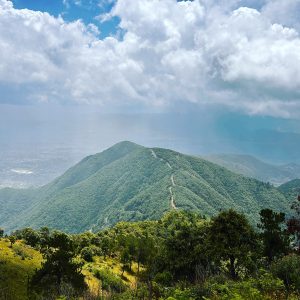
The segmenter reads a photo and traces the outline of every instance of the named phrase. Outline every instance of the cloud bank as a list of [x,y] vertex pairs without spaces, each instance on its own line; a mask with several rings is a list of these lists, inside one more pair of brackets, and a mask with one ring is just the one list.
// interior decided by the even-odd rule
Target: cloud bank
[[110,12],[97,17],[103,21],[116,17],[120,18],[120,34],[100,40],[97,26],[83,24],[80,20],[70,23],[42,12],[15,9],[9,0],[0,0],[0,103],[34,103],[38,102],[83,103],[100,105],[111,110],[119,108],[156,110],[165,110],[190,103],[197,105],[215,105],[243,111],[249,114],[256,114],[300,118],[300,25],[298,14],[300,7],[300,0],[239,1],[235,0],[196,0],[192,1],[158,0],[118,0]]

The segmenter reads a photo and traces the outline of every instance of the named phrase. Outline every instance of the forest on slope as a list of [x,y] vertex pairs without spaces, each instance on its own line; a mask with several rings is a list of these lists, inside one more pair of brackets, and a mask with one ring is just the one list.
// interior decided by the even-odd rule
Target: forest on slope
[[300,178],[300,164],[292,163],[280,165],[276,165],[269,163],[263,161],[255,157],[250,155],[240,154],[217,154],[213,155],[202,156],[203,158],[215,163],[228,169],[234,172],[242,175],[260,180],[264,182],[269,182],[277,186],[298,178]]
[[236,174],[215,164],[200,158],[179,153],[171,150],[158,148],[148,148],[129,142],[121,142],[106,150],[101,153],[87,157],[49,184],[40,188],[28,190],[0,189],[0,225],[8,231],[28,226],[35,228],[46,226],[72,233],[77,233],[88,230],[95,231],[99,229],[113,225],[120,221],[156,220],[162,217],[164,213],[172,209],[180,209],[197,212],[207,216],[216,215],[220,210],[232,208],[246,214],[251,223],[255,225],[259,219],[259,211],[265,207],[284,212],[289,214],[290,200],[286,198],[284,194],[270,184]]

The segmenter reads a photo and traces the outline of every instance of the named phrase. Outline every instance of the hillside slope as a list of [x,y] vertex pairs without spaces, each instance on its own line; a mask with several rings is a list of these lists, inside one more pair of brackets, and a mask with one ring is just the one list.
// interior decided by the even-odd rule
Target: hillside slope
[[0,239],[0,279],[0,299],[28,299],[28,281],[34,273],[36,269],[40,268],[42,260],[42,255],[37,251],[26,245],[22,241],[17,241],[11,248],[9,240],[4,239]]
[[286,198],[292,201],[295,200],[298,195],[300,195],[300,179],[294,179],[296,180],[292,180],[286,183],[281,185],[278,189],[286,196]]
[[[203,159],[181,154],[171,150],[156,148],[146,148],[130,142],[122,142],[100,153],[86,158],[51,183],[39,189],[28,191],[19,191],[21,198],[8,196],[10,190],[0,190],[0,204],[9,199],[9,207],[18,207],[16,200],[22,199],[22,210],[13,210],[8,218],[1,219],[0,226],[8,230],[29,226],[36,227],[47,226],[64,230],[70,232],[79,232],[87,230],[94,230],[107,226],[112,225],[121,220],[134,220],[157,219],[170,209],[185,209],[197,211],[208,216],[216,214],[219,210],[232,208],[245,213],[254,224],[258,221],[258,211],[264,207],[287,212],[290,206],[287,199],[275,188],[268,184],[244,177]],[[19,192],[11,189],[11,194]]]
[[211,155],[203,157],[208,160],[226,168],[234,172],[242,175],[260,180],[265,182],[269,182],[275,185],[279,185],[289,181],[293,179],[300,178],[300,166],[296,164],[277,165],[273,165],[262,161],[250,155],[228,154],[222,154],[218,155]]

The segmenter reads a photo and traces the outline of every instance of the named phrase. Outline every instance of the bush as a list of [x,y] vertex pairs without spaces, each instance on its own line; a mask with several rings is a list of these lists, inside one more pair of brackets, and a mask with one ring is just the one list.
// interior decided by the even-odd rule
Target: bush
[[28,254],[24,249],[23,246],[19,245],[14,245],[13,250],[16,255],[20,256],[22,260],[25,260],[26,258],[31,259],[33,258],[32,255]]
[[170,272],[166,271],[165,272],[159,273],[155,276],[154,281],[165,286],[171,286],[172,284],[173,277],[172,276]]
[[123,282],[122,279],[117,276],[108,269],[98,269],[94,271],[94,275],[99,279],[101,280],[103,289],[108,291],[111,290],[120,293],[125,291],[126,290],[126,286]]
[[94,250],[90,247],[86,247],[81,250],[81,256],[85,261],[89,262],[93,262],[93,256],[95,255]]
[[266,295],[270,295],[272,299],[277,299],[279,295],[280,295],[284,294],[285,290],[285,288],[284,284],[282,280],[273,276],[272,274],[262,270],[261,269],[259,277],[256,279],[251,279],[252,281],[255,285],[262,293]]
[[295,254],[291,254],[291,255],[286,256],[272,264],[271,269],[273,274],[279,278],[283,281],[288,291],[288,292],[295,291],[300,292],[300,256],[299,256]]
[[179,300],[192,300],[196,299],[192,296],[192,293],[190,289],[185,289],[183,290],[177,289],[176,288],[172,296],[166,299],[169,300],[174,300],[172,299]]
[[224,299],[222,300],[237,299],[258,300],[285,299],[285,290],[283,282],[280,279],[276,278],[271,274],[262,270],[257,278],[251,278],[247,280],[241,281],[227,281],[222,283],[218,282],[207,281],[205,284],[206,288],[210,295],[206,299]]

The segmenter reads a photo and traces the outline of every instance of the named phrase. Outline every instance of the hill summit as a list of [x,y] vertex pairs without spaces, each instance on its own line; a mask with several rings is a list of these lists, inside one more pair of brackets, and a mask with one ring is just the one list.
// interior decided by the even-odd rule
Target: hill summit
[[253,223],[258,222],[258,214],[261,208],[266,207],[286,212],[289,208],[289,202],[282,193],[271,185],[252,179],[241,176],[215,164],[200,158],[182,154],[171,150],[158,148],[148,148],[127,141],[121,142],[102,152],[85,158],[52,182],[40,188],[28,190],[0,189],[0,226],[10,230],[27,226],[36,227],[47,226],[71,232],[92,231],[114,224],[122,220],[130,221],[150,219],[158,219],[166,212],[173,209],[180,209],[197,211],[204,215],[211,216],[224,209],[232,208],[246,214]]

